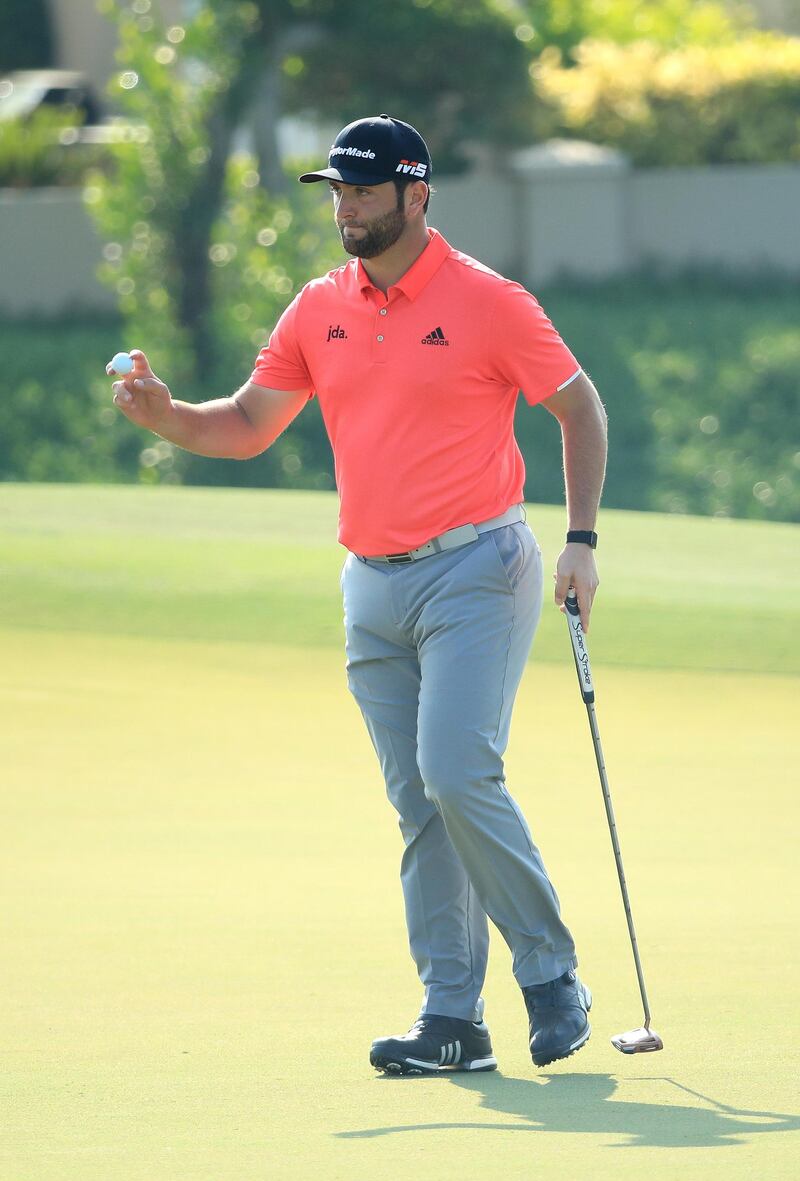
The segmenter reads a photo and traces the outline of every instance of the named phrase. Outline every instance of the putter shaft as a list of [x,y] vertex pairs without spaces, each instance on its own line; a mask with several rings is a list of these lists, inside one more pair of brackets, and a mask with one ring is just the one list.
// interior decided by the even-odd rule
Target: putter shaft
[[625,876],[614,811],[610,793],[596,716],[594,701],[586,703],[595,756],[602,788],[603,797],[628,928],[644,1012],[644,1028],[649,1029],[651,1019],[649,1005]]
[[[576,592],[570,587],[565,603],[566,613],[576,670],[583,700],[586,706],[596,761],[598,769],[617,871],[645,1017],[643,1028],[650,1032],[650,1010],[624,871],[615,818],[594,705],[595,694],[588,652],[581,623]],[[653,1035],[658,1044],[651,1048],[662,1048],[661,1039]]]

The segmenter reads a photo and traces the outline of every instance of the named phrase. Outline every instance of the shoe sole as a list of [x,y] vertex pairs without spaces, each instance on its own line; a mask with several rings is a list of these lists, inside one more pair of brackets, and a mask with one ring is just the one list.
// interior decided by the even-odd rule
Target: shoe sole
[[548,1056],[536,1055],[532,1055],[533,1064],[538,1067],[542,1067],[550,1064],[555,1061],[562,1060],[574,1055],[586,1044],[591,1034],[591,1027],[588,1023],[585,1029],[578,1039],[563,1049],[558,1049],[550,1052]]
[[460,1062],[456,1064],[444,1066],[419,1060],[377,1054],[373,1052],[370,1056],[370,1063],[375,1069],[392,1076],[417,1076],[464,1071],[490,1071],[497,1069],[497,1059],[493,1056]]

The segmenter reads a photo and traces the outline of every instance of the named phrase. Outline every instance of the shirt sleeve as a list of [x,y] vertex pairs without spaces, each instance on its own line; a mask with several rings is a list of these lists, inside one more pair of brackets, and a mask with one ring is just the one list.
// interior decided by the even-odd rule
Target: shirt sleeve
[[285,310],[270,336],[268,344],[260,350],[250,380],[253,384],[281,390],[313,389],[313,383],[308,371],[298,339],[297,322],[301,291]]
[[502,290],[495,307],[490,339],[494,353],[493,365],[497,376],[520,389],[527,402],[532,405],[544,400],[566,385],[581,372],[581,366],[561,338],[535,297],[517,283],[507,283]]

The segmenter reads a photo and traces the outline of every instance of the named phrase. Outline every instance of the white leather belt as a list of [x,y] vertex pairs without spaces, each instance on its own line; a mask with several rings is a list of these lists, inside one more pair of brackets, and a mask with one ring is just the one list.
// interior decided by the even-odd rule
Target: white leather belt
[[384,555],[356,555],[363,560],[384,562],[394,564],[413,562],[443,551],[475,541],[480,534],[511,524],[526,521],[525,507],[520,503],[512,506],[503,514],[476,524],[466,524],[446,531],[413,550],[401,553]]

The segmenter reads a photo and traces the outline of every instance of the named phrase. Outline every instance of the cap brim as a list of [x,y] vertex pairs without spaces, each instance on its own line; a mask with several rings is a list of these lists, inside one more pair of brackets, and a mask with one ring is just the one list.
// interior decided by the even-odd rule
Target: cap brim
[[327,180],[335,180],[345,184],[371,186],[386,183],[393,180],[393,176],[379,176],[345,169],[345,170],[330,167],[325,169],[303,174],[297,179],[301,182],[306,183]]

